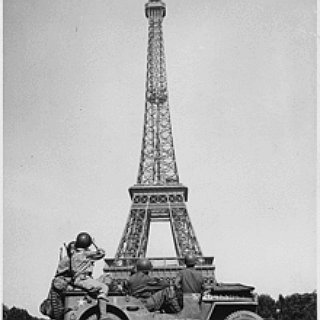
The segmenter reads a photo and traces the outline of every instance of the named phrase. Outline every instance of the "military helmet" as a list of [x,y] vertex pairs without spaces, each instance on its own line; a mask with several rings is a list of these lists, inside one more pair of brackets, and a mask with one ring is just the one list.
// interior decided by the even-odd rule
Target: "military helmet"
[[184,260],[187,267],[191,267],[195,266],[197,259],[195,255],[191,253],[189,253],[185,255]]
[[86,232],[82,232],[78,234],[76,239],[75,246],[77,248],[88,248],[92,243],[92,239],[90,235]]
[[142,258],[137,261],[136,266],[137,271],[150,271],[152,268],[152,264],[149,260],[145,258]]
[[69,242],[66,248],[67,254],[69,257],[71,256],[72,252],[73,249],[74,251],[75,247],[76,241],[72,241],[70,242]]

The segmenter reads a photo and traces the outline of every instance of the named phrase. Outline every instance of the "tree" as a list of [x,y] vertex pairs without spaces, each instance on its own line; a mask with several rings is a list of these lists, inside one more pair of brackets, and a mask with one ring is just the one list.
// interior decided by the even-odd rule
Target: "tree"
[[317,320],[317,312],[316,308],[317,302],[317,298],[316,291],[312,293],[298,294],[294,294],[289,296],[283,297],[281,294],[277,302],[277,307],[279,311],[279,319],[284,320]]
[[3,304],[3,320],[7,320],[8,316],[9,308],[7,306]]
[[13,307],[10,309],[6,306],[3,303],[3,319],[6,320],[46,320],[31,316],[25,309],[21,309],[19,308]]
[[257,312],[262,318],[269,319],[276,318],[276,301],[270,296],[266,294],[263,294],[258,296],[258,307]]
[[7,320],[31,320],[31,318],[27,311],[23,309],[15,308],[17,307],[12,307],[9,311]]

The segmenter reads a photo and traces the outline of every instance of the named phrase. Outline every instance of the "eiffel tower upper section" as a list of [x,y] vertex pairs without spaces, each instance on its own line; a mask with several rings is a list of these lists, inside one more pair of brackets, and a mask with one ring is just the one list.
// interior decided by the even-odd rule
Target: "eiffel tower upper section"
[[152,0],[146,4],[145,12],[149,22],[148,35],[147,74],[146,86],[145,109],[144,128],[140,164],[137,183],[143,185],[173,185],[179,183],[179,179],[173,143],[171,122],[169,108],[167,82],[162,25],[166,12],[165,4],[160,1]]

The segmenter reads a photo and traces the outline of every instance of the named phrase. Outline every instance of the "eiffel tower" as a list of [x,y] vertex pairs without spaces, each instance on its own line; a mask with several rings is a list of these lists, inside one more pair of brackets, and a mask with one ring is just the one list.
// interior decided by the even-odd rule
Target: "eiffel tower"
[[[168,222],[171,228],[176,257],[170,259],[175,261],[177,265],[181,267],[185,253],[193,253],[199,258],[200,268],[206,270],[206,274],[212,281],[214,267],[212,263],[213,257],[204,257],[190,220],[186,205],[188,198],[188,188],[180,183],[178,173],[172,134],[169,106],[162,23],[166,13],[166,5],[160,0],[150,0],[145,5],[145,14],[148,20],[148,43],[144,125],[140,161],[137,182],[133,187],[129,188],[129,192],[132,202],[127,222],[114,259],[106,259],[105,271],[116,273],[116,277],[121,278],[118,268],[132,265],[135,260],[146,255],[150,228],[150,224],[157,221]],[[157,271],[163,271],[167,275],[165,264]],[[169,258],[158,258],[168,260]]]

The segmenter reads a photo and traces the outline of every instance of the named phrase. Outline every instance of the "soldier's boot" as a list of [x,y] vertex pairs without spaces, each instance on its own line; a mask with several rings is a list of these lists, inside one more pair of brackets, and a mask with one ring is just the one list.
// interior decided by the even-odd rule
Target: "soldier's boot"
[[108,318],[107,307],[107,301],[105,299],[99,298],[98,301],[99,304],[100,318],[99,320],[111,320]]

